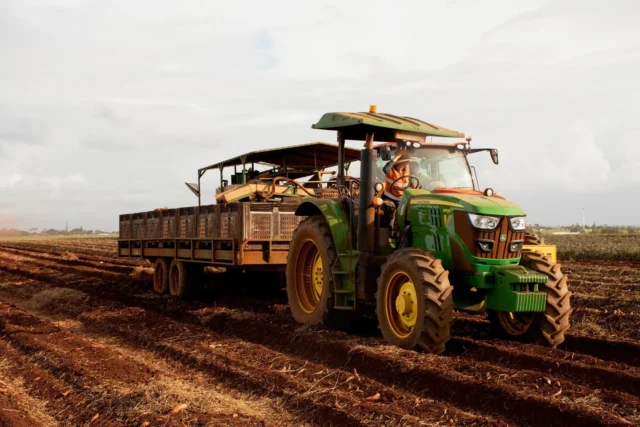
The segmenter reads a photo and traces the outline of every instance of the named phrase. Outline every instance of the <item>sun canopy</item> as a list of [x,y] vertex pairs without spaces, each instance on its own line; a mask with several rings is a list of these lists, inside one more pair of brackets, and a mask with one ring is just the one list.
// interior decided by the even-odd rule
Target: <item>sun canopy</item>
[[367,112],[358,112],[354,113],[344,112],[325,113],[318,122],[311,127],[317,129],[333,130],[340,131],[346,140],[364,140],[367,133],[374,133],[376,141],[392,141],[400,139],[420,140],[424,141],[426,136],[464,138],[464,133],[455,131],[410,117],[403,117],[390,114]]
[[[207,170],[241,165],[260,164],[275,167],[300,170],[311,170],[315,171],[338,165],[338,145],[321,142],[314,142],[312,143],[302,144],[279,148],[254,151],[199,169],[200,174]],[[360,150],[346,147],[344,148],[345,163],[360,160]]]

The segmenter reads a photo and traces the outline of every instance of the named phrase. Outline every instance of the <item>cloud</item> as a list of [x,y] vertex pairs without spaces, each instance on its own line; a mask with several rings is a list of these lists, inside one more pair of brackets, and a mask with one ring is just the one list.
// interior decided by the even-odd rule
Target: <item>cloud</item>
[[49,196],[54,197],[59,195],[64,192],[71,191],[84,190],[88,188],[88,183],[82,174],[77,173],[64,176],[65,177],[55,176],[40,177],[40,181],[44,183],[46,188],[50,190]]
[[15,174],[11,176],[8,181],[10,186],[14,186],[14,185],[22,180],[22,176],[17,174]]
[[22,176],[18,174],[14,174],[4,179],[0,179],[0,188],[6,188],[15,187],[17,183],[18,183],[23,180]]
[[[326,111],[361,111],[376,103],[380,111],[417,117],[472,134],[474,145],[500,148],[501,165],[496,167],[481,153],[471,159],[484,186],[490,185],[524,205],[543,222],[556,221],[557,214],[528,201],[549,200],[569,209],[589,197],[622,198],[622,191],[640,191],[637,114],[640,102],[633,94],[640,91],[640,59],[636,45],[640,32],[633,18],[640,12],[638,2],[620,3],[488,0],[483,2],[441,0],[407,3],[399,10],[382,1],[266,2],[187,2],[184,7],[144,0],[137,2],[91,2],[51,0],[46,7],[34,2],[11,0],[0,3],[0,56],[12,60],[0,69],[0,199],[15,207],[27,226],[58,226],[73,215],[86,226],[115,230],[118,214],[157,207],[194,204],[194,199],[182,182],[194,180],[197,168],[247,151],[319,140],[335,141],[335,133],[314,131],[309,127]],[[633,222],[638,201],[615,220]],[[206,185],[212,191],[204,199],[213,201],[216,173]],[[141,196],[133,195],[130,182],[140,182]],[[594,220],[605,223],[609,214],[603,209]],[[9,186],[9,177],[23,177]]]
[[99,104],[94,107],[93,116],[94,118],[105,121],[114,125],[128,125],[130,121],[116,113],[115,109],[103,104]]
[[26,118],[13,119],[0,116],[0,143],[11,144],[27,144],[31,145],[35,144],[39,144],[43,142],[46,135],[46,129],[43,124],[34,120]]
[[93,137],[89,137],[85,139],[80,143],[81,147],[93,150],[110,153],[122,152],[127,150],[130,146],[129,144],[122,142]]

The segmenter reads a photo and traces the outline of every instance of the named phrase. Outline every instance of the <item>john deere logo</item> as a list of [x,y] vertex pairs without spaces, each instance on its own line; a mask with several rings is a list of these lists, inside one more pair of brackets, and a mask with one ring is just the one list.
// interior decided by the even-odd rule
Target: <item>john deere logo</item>
[[505,234],[501,234],[500,237],[500,241],[502,242],[506,241],[507,237],[507,235]]

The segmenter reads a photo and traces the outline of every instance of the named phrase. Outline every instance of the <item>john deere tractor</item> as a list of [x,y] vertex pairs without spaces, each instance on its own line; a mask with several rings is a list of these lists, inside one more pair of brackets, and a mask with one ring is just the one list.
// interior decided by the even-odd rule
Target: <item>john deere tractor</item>
[[[526,215],[523,208],[488,189],[481,191],[467,159],[470,153],[488,150],[494,163],[499,163],[496,149],[473,149],[464,134],[412,118],[379,113],[373,105],[368,113],[326,113],[312,128],[338,131],[337,199],[306,198],[297,208],[296,215],[306,216],[293,234],[287,264],[287,291],[292,314],[299,323],[338,325],[356,313],[375,311],[383,337],[391,343],[404,348],[421,347],[428,352],[441,353],[449,339],[454,309],[488,314],[491,326],[501,336],[555,347],[562,342],[569,326],[570,298],[566,277],[555,262],[555,247],[544,246],[525,233]],[[398,180],[409,184],[398,202],[386,200],[383,166],[400,152],[413,159],[410,173]],[[359,180],[345,177],[344,149],[346,140],[364,141]],[[433,142],[434,138],[447,140],[453,142]]]

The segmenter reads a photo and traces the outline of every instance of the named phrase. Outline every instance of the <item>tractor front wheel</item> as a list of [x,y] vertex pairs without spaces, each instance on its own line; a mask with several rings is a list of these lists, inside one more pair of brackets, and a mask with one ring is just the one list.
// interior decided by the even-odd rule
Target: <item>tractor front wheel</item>
[[444,269],[440,260],[434,258],[423,250],[412,248],[402,248],[390,255],[382,268],[378,283],[376,298],[376,311],[380,329],[384,338],[389,342],[400,347],[410,349],[420,346],[429,353],[437,354],[444,351],[446,342],[450,339],[450,331],[454,304],[452,292],[453,288],[449,282],[448,271]]
[[538,313],[515,313],[490,310],[488,316],[493,329],[500,335],[505,338],[531,342],[550,347],[556,347],[565,340],[564,334],[570,328],[569,318],[572,311],[570,304],[571,293],[568,288],[567,278],[562,272],[559,264],[553,263],[551,259],[537,252],[524,250],[522,255],[521,265],[546,275],[549,281],[541,287],[547,296],[546,301],[545,311]]
[[326,323],[330,315],[333,283],[331,268],[336,259],[336,250],[330,230],[324,218],[320,216],[313,216],[301,221],[294,233],[291,243],[287,262],[286,285],[290,309],[295,320],[300,323],[308,325],[316,325]]

